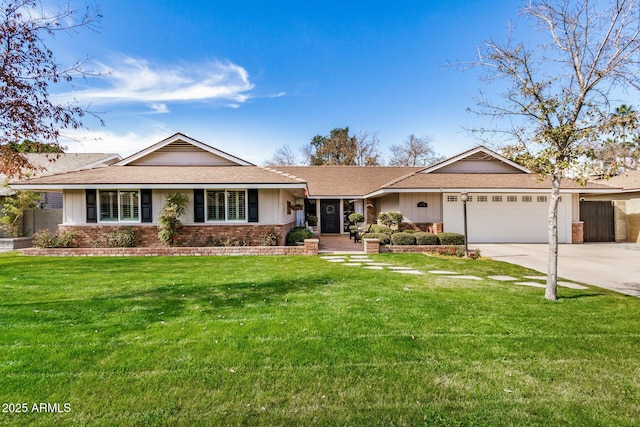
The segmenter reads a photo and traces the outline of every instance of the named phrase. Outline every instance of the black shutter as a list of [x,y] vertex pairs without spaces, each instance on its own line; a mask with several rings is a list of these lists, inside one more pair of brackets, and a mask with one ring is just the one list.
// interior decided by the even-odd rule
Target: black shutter
[[86,189],[86,223],[97,223],[97,194],[96,189]]
[[142,208],[141,222],[148,223],[152,222],[152,189],[141,189],[141,210]]
[[194,189],[194,222],[205,222],[204,196],[204,189]]
[[248,222],[258,222],[258,189],[248,189]]

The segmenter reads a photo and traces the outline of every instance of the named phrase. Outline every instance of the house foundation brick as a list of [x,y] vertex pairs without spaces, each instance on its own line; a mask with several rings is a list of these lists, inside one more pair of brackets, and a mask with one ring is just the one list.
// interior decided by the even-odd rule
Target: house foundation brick
[[375,254],[380,252],[380,243],[379,239],[373,238],[365,238],[364,240],[363,238],[364,252],[367,254]]
[[578,244],[584,243],[584,222],[580,221],[578,222],[573,222],[572,225],[572,243],[577,244]]
[[[241,246],[251,246],[259,244],[259,236],[274,231],[279,235],[278,245],[284,245],[287,233],[294,228],[294,222],[281,225],[257,224],[231,224],[184,225],[178,234],[178,238],[175,246],[194,247],[214,246],[214,244],[230,246],[235,244]],[[101,225],[88,224],[86,225],[60,225],[58,229],[59,233],[72,232],[77,234],[77,246],[84,248],[94,247],[94,242],[103,234],[125,227],[131,227],[139,232],[138,247],[163,247],[164,245],[158,238],[158,227],[154,224],[125,226],[127,225]]]
[[444,224],[440,222],[441,223],[433,223],[433,233],[437,234],[445,232],[444,231]]
[[242,255],[246,256],[291,255],[318,255],[318,239],[307,239],[304,246],[246,246],[224,247],[145,247],[123,248],[31,248],[23,250],[24,255],[33,256],[51,256],[68,257],[91,256],[219,256]]

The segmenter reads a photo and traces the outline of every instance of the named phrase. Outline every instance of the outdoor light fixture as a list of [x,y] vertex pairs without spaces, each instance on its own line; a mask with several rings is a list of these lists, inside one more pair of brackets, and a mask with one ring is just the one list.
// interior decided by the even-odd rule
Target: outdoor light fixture
[[461,192],[461,199],[463,203],[464,228],[465,253],[465,257],[469,258],[468,257],[468,243],[467,222],[467,201],[469,200],[469,196],[467,192]]

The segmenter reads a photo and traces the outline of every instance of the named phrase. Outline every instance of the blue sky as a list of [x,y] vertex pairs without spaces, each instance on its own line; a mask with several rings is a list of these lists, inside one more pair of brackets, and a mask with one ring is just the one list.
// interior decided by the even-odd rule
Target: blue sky
[[462,72],[446,63],[474,60],[477,46],[490,37],[503,38],[521,3],[513,0],[405,1],[400,2],[262,1],[107,0],[100,7],[103,18],[97,31],[83,30],[70,36],[59,34],[51,45],[62,63],[77,58],[91,57],[90,69],[109,73],[99,78],[75,79],[72,87],[57,87],[59,99],[73,98],[101,113],[105,127],[88,118],[85,122],[89,129],[70,134],[83,143],[67,142],[69,151],[133,153],[178,131],[259,165],[272,156],[275,149],[287,145],[296,150],[317,134],[328,134],[331,128],[349,126],[354,133],[364,130],[379,136],[383,158],[389,158],[388,146],[402,142],[409,134],[432,137],[435,150],[449,156],[478,144],[464,129],[482,120],[465,110],[473,105],[472,96],[485,87],[475,71]]

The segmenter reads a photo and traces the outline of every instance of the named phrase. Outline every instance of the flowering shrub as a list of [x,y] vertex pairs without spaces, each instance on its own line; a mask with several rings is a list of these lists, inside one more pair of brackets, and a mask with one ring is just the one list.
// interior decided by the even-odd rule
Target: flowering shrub
[[39,248],[69,248],[76,247],[78,234],[74,232],[66,232],[62,234],[52,233],[48,230],[41,230],[33,234],[33,246]]

